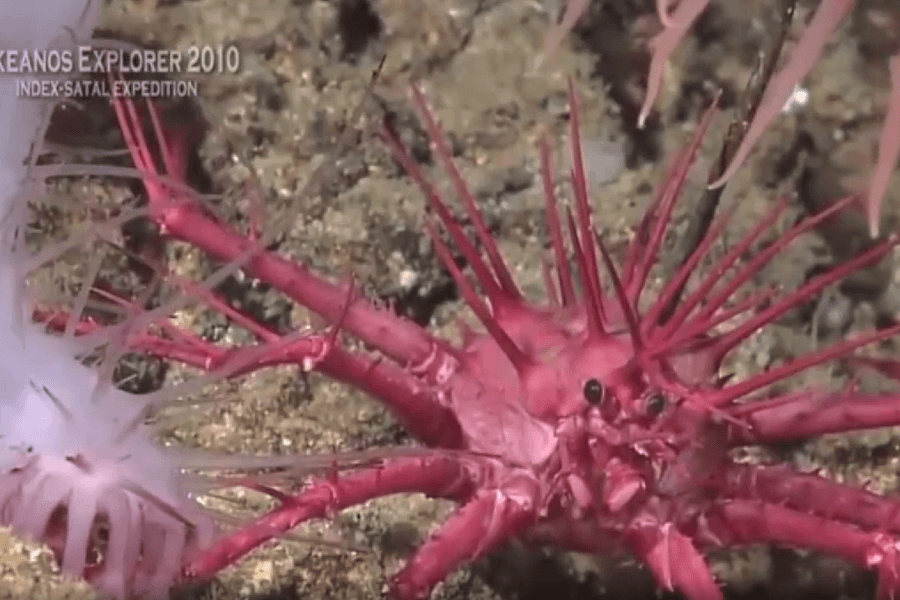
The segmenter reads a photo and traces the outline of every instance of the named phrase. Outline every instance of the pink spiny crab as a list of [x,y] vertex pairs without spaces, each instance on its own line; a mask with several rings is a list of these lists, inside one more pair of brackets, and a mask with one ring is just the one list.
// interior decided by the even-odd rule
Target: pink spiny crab
[[[553,265],[545,271],[549,304],[536,304],[524,298],[492,239],[424,96],[415,88],[412,93],[435,150],[475,228],[481,249],[466,234],[387,122],[383,134],[396,159],[421,188],[431,209],[426,224],[439,256],[485,331],[469,331],[459,347],[274,253],[212,216],[189,192],[158,173],[134,106],[123,99],[116,107],[127,143],[150,196],[150,215],[167,237],[187,242],[269,284],[337,324],[329,334],[280,335],[237,315],[261,339],[258,346],[228,349],[194,341],[187,345],[135,336],[133,346],[213,371],[226,366],[230,375],[280,363],[299,364],[356,387],[383,403],[430,452],[420,455],[386,454],[380,465],[311,481],[299,491],[258,487],[280,500],[277,508],[186,560],[185,578],[207,578],[297,525],[388,494],[421,493],[458,502],[460,508],[418,549],[392,581],[392,595],[399,600],[424,599],[453,569],[493,551],[512,538],[586,552],[626,549],[650,568],[662,588],[680,590],[689,600],[718,600],[724,597],[704,558],[706,550],[760,542],[824,551],[879,573],[879,599],[893,598],[900,587],[900,502],[782,466],[760,466],[733,462],[730,449],[900,423],[900,394],[865,395],[852,388],[834,392],[807,390],[759,397],[770,384],[900,333],[900,325],[860,335],[734,383],[719,374],[723,359],[755,332],[851,272],[886,256],[899,241],[893,236],[787,294],[771,289],[733,301],[737,291],[792,241],[855,200],[851,197],[795,225],[745,264],[737,264],[787,208],[783,200],[739,242],[696,279],[692,279],[729,222],[727,214],[718,218],[695,249],[652,301],[641,297],[666,235],[668,224],[714,110],[705,113],[693,141],[676,159],[618,265],[595,232],[581,148],[578,95],[570,85],[574,210],[559,211],[549,143],[539,147]],[[466,259],[484,296],[454,261],[438,229],[440,224]],[[175,136],[156,125],[170,175],[177,175]],[[380,359],[352,352],[339,343],[337,328],[376,349]],[[876,364],[889,372],[893,363]]]

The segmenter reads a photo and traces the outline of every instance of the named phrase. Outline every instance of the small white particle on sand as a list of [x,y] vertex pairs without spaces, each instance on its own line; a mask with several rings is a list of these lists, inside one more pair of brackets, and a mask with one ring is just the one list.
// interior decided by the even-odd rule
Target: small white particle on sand
[[399,275],[400,283],[401,288],[406,289],[413,287],[416,283],[418,279],[418,275],[412,270],[408,269],[404,269]]

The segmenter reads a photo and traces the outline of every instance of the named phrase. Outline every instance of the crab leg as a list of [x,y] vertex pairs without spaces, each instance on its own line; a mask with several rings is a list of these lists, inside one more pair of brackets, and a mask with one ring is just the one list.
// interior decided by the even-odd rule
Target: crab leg
[[404,426],[414,437],[427,446],[446,450],[463,449],[463,434],[459,423],[451,410],[437,403],[430,391],[413,376],[395,365],[387,362],[380,362],[347,351],[338,347],[326,355],[316,368],[334,379],[347,383],[379,400]]
[[[634,555],[650,568],[659,584],[670,591],[676,589],[682,592],[688,600],[721,600],[723,596],[702,556],[689,539],[670,524],[661,525],[648,519],[646,523],[634,525],[625,535],[625,540]],[[620,533],[614,528],[607,526],[595,519],[573,523],[562,520],[537,525],[528,532],[527,541],[537,544],[549,545],[587,554],[606,555],[614,554],[619,548]]]
[[821,517],[850,523],[869,530],[881,529],[900,535],[900,504],[877,494],[837,483],[816,475],[797,473],[785,467],[769,467],[753,465],[731,464],[725,475],[725,487],[720,490],[724,495],[750,500],[754,499],[817,515]]
[[[134,105],[128,100],[120,100],[114,103],[120,126],[136,167],[140,171],[148,194],[152,217],[166,235],[195,246],[217,260],[233,264],[248,256],[241,266],[248,274],[269,284],[311,310],[331,320],[337,320],[345,293],[340,287],[327,281],[307,267],[264,249],[250,236],[244,235],[214,217],[192,198],[186,186],[178,186],[159,173],[153,159]],[[449,349],[438,350],[439,343],[422,328],[385,310],[380,310],[365,301],[357,300],[351,306],[344,323],[346,330],[401,363],[415,365],[428,361],[435,352],[446,354]],[[167,146],[167,139],[161,130],[157,134],[168,158],[175,151]]]
[[900,583],[900,573],[898,569],[900,554],[897,541],[880,531],[863,531],[854,526],[797,511],[783,506],[758,501],[736,500],[710,507],[701,518],[698,536],[711,546],[725,547],[759,543],[795,546],[839,557],[851,563],[867,569],[876,568],[879,576],[878,600],[893,599]]
[[824,434],[897,425],[900,421],[900,395],[895,393],[875,394],[847,393],[836,392],[829,394],[802,394],[786,398],[784,402],[777,402],[777,398],[761,402],[757,409],[752,404],[742,405],[748,407],[737,417],[749,423],[750,427],[744,429],[733,427],[730,433],[730,445],[735,446],[758,444],[780,443],[805,439]]
[[262,368],[282,364],[293,364],[305,369],[318,371],[368,394],[382,403],[417,440],[430,447],[439,447],[450,450],[461,449],[463,441],[460,426],[452,412],[435,401],[428,388],[412,374],[392,363],[373,359],[351,352],[336,344],[326,347],[322,335],[310,335],[299,339],[286,346],[274,348],[272,352],[266,352],[264,348],[248,347],[224,351],[216,348],[216,354],[203,353],[196,347],[190,352],[178,352],[178,344],[159,339],[145,338],[144,345],[136,344],[145,351],[211,371],[221,365],[236,362],[248,365],[228,375],[232,377]]
[[293,497],[268,488],[259,488],[280,500],[282,505],[252,523],[223,538],[191,561],[184,569],[186,577],[204,579],[209,578],[263,544],[291,530],[306,521],[316,518],[324,518],[331,514],[376,498],[399,493],[421,493],[431,497],[459,500],[466,498],[472,493],[474,481],[472,460],[449,456],[424,458],[418,457],[396,458],[378,468],[369,468],[343,478],[334,477],[315,481]]
[[[463,441],[460,425],[451,411],[437,402],[429,392],[429,388],[415,375],[391,362],[373,359],[346,350],[336,341],[336,329],[327,334],[296,335],[283,337],[257,324],[245,315],[235,312],[231,317],[246,320],[245,325],[264,340],[261,345],[236,348],[223,348],[180,330],[164,320],[161,325],[177,339],[169,340],[150,333],[133,334],[128,341],[129,348],[186,364],[205,371],[214,372],[229,365],[238,365],[227,370],[227,378],[237,377],[263,368],[280,365],[296,365],[305,371],[314,370],[325,374],[337,381],[351,385],[378,400],[399,420],[414,437],[427,446],[453,450],[462,448]],[[58,328],[68,322],[68,314],[60,313],[51,316],[36,314],[38,319]],[[81,320],[75,327],[77,334],[87,335],[102,328],[99,324]]]
[[522,499],[497,490],[477,497],[461,508],[427,541],[418,550],[414,556],[394,578],[392,585],[393,597],[397,600],[424,600],[429,597],[433,588],[453,570],[462,564],[479,558],[496,549],[503,543],[526,530],[536,519],[533,499]]

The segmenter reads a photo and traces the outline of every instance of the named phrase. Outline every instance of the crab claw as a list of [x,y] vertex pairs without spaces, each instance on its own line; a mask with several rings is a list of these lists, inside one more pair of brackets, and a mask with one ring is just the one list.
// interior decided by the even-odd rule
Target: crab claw
[[640,557],[650,568],[660,586],[667,590],[678,590],[691,600],[725,600],[723,595],[703,557],[689,538],[682,533],[671,523],[659,523],[654,519],[632,528],[626,537],[636,556]]
[[878,571],[878,586],[876,596],[876,600],[896,600],[900,591],[900,543],[887,534],[880,533],[875,536],[873,548],[869,550],[866,559],[868,567]]
[[603,491],[603,499],[606,506],[611,512],[616,513],[622,510],[637,494],[645,489],[645,483],[639,472],[629,465],[623,463],[617,459],[613,459],[607,466],[606,475],[606,480]]

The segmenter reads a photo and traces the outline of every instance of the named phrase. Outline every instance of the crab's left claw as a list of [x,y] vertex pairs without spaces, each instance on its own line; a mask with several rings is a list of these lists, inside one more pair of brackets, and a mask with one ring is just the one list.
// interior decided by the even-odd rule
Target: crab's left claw
[[648,523],[635,526],[627,533],[627,540],[634,554],[650,568],[660,586],[669,591],[679,590],[688,600],[724,600],[723,593],[715,581],[705,560],[688,537],[678,531],[672,523]]

